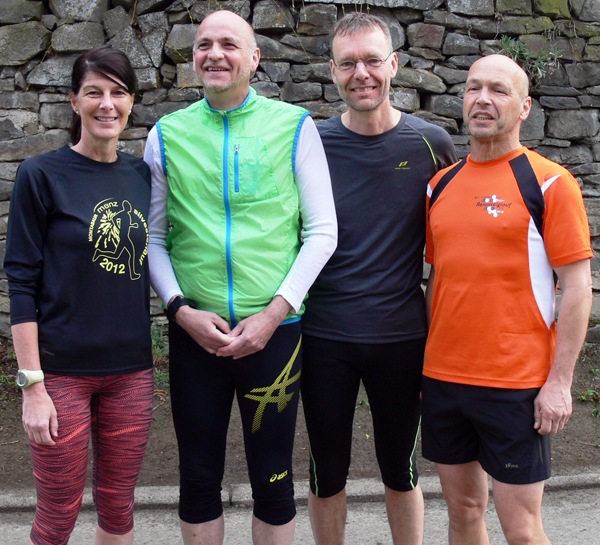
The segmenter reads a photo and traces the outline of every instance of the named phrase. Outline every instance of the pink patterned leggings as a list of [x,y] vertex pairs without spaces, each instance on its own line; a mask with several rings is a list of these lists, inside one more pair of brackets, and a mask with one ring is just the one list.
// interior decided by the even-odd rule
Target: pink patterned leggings
[[106,376],[66,376],[46,374],[45,385],[57,411],[59,428],[55,447],[30,442],[37,493],[37,507],[31,535],[32,541],[39,545],[60,545],[67,544],[81,507],[87,472],[89,440],[91,434],[93,450],[93,496],[98,515],[98,525],[108,533],[120,535],[130,532],[133,527],[134,489],[140,470],[150,430],[152,414],[153,384],[153,369],[148,369],[127,374]]

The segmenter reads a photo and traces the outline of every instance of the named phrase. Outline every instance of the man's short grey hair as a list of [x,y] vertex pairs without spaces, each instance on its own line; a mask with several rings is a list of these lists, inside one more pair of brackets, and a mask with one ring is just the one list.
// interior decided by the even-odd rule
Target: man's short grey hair
[[340,36],[351,35],[357,32],[378,30],[382,31],[390,48],[390,52],[393,51],[393,47],[391,35],[389,28],[386,22],[380,17],[366,13],[360,12],[355,12],[346,15],[341,19],[337,21],[329,35],[332,44],[336,36]]

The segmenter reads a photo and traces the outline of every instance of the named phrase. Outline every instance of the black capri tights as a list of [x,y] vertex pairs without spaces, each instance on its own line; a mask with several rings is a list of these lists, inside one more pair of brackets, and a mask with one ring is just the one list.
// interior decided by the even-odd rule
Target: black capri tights
[[350,466],[354,412],[361,379],[367,393],[373,419],[376,454],[384,484],[390,489],[401,492],[409,491],[417,487],[418,475],[414,459],[420,420],[420,394],[425,338],[392,343],[368,344],[335,341],[304,335],[304,366],[302,380],[302,398],[311,451],[310,472],[311,491],[318,497],[330,497],[344,490]]
[[222,515],[221,486],[224,470],[227,431],[235,392],[240,407],[246,454],[254,502],[254,515],[260,520],[271,525],[283,525],[292,520],[296,513],[293,495],[292,454],[299,394],[301,363],[301,325],[297,322],[280,326],[262,351],[240,359],[217,357],[206,352],[177,324],[170,324],[170,377],[173,418],[179,448],[180,470],[180,494],[179,517],[186,523],[197,524],[213,520]]

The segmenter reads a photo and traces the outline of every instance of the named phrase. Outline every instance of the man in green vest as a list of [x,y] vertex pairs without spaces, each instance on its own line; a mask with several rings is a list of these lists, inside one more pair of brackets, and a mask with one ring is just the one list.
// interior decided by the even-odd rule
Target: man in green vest
[[194,70],[204,88],[205,98],[184,110],[165,116],[150,132],[144,158],[152,170],[149,259],[153,287],[164,302],[170,323],[170,372],[173,415],[179,448],[181,481],[179,513],[184,545],[223,544],[224,525],[220,491],[224,467],[227,428],[234,394],[240,406],[248,466],[254,501],[253,543],[263,545],[285,545],[293,542],[295,523],[291,459],[297,409],[301,360],[300,318],[304,310],[303,301],[310,286],[336,247],[337,227],[327,163],[315,124],[304,109],[258,96],[250,86],[250,77],[259,65],[260,55],[252,30],[244,19],[228,11],[219,11],[208,16],[199,26],[194,49]]

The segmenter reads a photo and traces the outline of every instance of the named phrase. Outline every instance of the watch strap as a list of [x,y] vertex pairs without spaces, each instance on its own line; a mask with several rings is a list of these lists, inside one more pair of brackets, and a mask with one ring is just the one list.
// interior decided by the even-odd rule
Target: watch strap
[[17,385],[22,388],[26,388],[38,382],[42,382],[44,379],[44,372],[41,370],[37,370],[19,369],[17,376]]
[[167,307],[165,310],[165,314],[170,322],[175,322],[175,317],[178,310],[183,306],[189,306],[192,308],[197,309],[196,304],[193,300],[186,298],[180,296],[175,298]]

